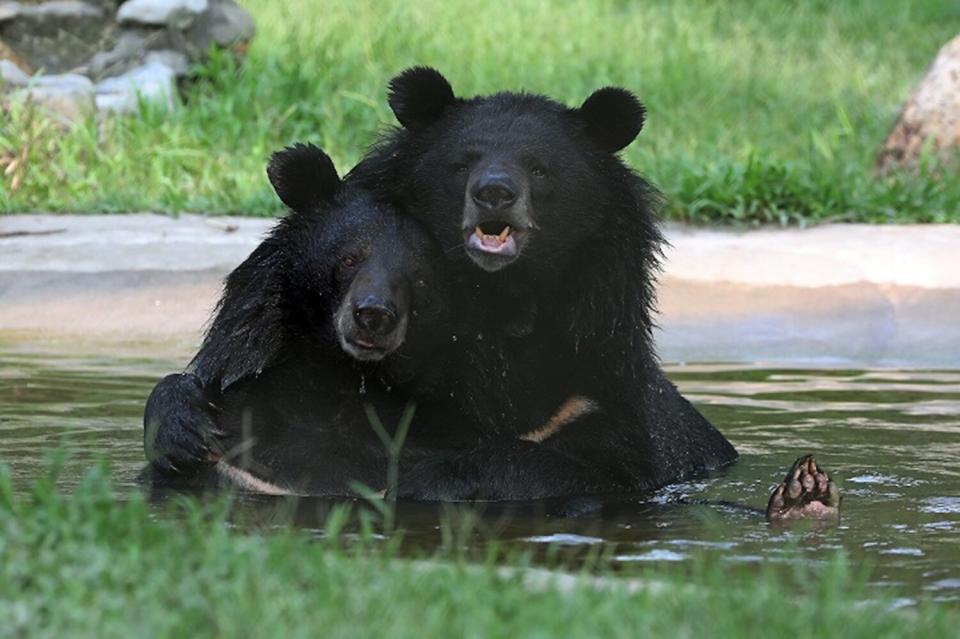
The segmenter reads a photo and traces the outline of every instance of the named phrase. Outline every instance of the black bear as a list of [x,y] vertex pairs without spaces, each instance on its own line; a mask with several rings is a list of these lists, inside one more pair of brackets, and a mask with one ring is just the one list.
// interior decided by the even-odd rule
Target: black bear
[[654,488],[732,462],[738,455],[728,441],[679,394],[660,369],[652,343],[654,281],[662,239],[657,223],[658,192],[616,157],[641,131],[646,111],[639,101],[623,88],[604,88],[593,93],[576,109],[539,95],[506,92],[466,99],[456,97],[448,81],[434,69],[419,67],[405,71],[390,82],[389,103],[402,127],[387,135],[352,172],[349,178],[424,224],[445,248],[457,302],[457,329],[464,363],[452,372],[451,386],[463,411],[490,435],[491,447],[437,458],[401,479],[401,494],[422,498],[509,498],[503,459],[528,459],[529,439],[569,400],[580,397],[582,410],[537,445],[571,457],[594,473],[565,473],[557,464],[540,470],[552,481],[538,482],[521,496]]
[[[398,424],[410,398],[421,402],[398,462],[402,470],[397,494],[421,499],[519,499],[628,489],[631,485],[610,463],[543,445],[570,424],[600,411],[591,399],[565,396],[568,388],[584,389],[580,380],[549,379],[551,360],[535,348],[524,349],[534,359],[522,369],[534,377],[509,376],[511,381],[542,387],[528,399],[502,394],[502,383],[485,379],[500,367],[482,359],[489,352],[476,349],[482,333],[458,340],[455,330],[471,323],[452,314],[472,316],[472,309],[458,307],[446,277],[437,271],[441,259],[434,244],[414,221],[394,215],[386,205],[374,203],[363,190],[340,182],[328,158],[314,147],[296,146],[274,155],[268,173],[277,192],[292,212],[229,278],[214,320],[189,372],[164,378],[150,395],[145,412],[145,444],[157,474],[154,482],[190,487],[226,483],[266,492],[343,495],[355,480],[375,489],[383,488],[389,455],[368,424],[367,405],[374,405],[389,426]],[[519,422],[517,414],[535,421],[513,431],[486,427],[500,421]],[[489,383],[489,396],[472,387]],[[491,330],[491,345],[502,338]]]
[[[403,127],[387,137],[351,173],[345,183],[376,196],[375,207],[396,208],[423,223],[443,247],[453,305],[451,323],[427,332],[439,339],[435,364],[408,360],[416,370],[432,372],[446,390],[420,406],[449,416],[449,433],[478,431],[453,447],[439,446],[401,474],[398,495],[421,499],[511,499],[651,489],[734,461],[737,451],[679,393],[660,371],[651,340],[654,277],[661,239],[656,220],[657,191],[623,164],[615,154],[634,139],[643,125],[644,109],[629,91],[602,88],[573,110],[543,96],[508,93],[469,99],[456,98],[448,82],[433,69],[416,68],[392,80],[390,103]],[[196,417],[202,411],[183,407],[190,401],[200,404],[209,390],[230,382],[230,369],[251,370],[243,330],[236,339],[232,329],[211,332],[194,368],[201,378],[194,395],[170,393],[146,412],[174,432],[157,440],[182,445],[192,459],[204,456],[205,437],[190,438],[175,431],[216,433],[217,422]],[[242,296],[225,300],[221,311],[268,318],[279,303],[262,310]],[[293,173],[288,185],[302,184]]]
[[[273,155],[268,171],[273,187],[292,213],[280,221],[260,246],[228,278],[213,321],[187,373],[165,377],[153,391],[145,408],[145,447],[159,478],[178,476],[205,482],[216,478],[211,465],[227,454],[218,466],[229,478],[251,477],[289,492],[346,493],[352,480],[381,489],[386,478],[387,450],[369,424],[365,406],[374,405],[388,427],[396,425],[414,384],[418,395],[429,395],[448,365],[443,362],[451,340],[443,335],[450,306],[443,276],[436,269],[441,260],[436,243],[410,220],[373,201],[368,194],[340,180],[329,158],[314,146],[298,145]],[[426,434],[432,422],[426,409],[417,419],[405,459],[422,453],[418,438],[432,445],[449,445],[448,429]]]

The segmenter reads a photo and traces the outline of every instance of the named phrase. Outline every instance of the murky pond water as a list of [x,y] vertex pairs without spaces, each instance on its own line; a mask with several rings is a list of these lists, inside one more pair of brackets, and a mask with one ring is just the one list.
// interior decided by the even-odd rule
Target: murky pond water
[[[741,450],[742,460],[734,467],[708,479],[671,487],[652,496],[517,506],[488,504],[478,508],[480,522],[466,542],[481,545],[493,538],[536,549],[559,545],[582,549],[604,541],[617,542],[616,562],[683,562],[695,554],[714,553],[727,562],[755,563],[766,557],[823,563],[842,547],[856,563],[873,566],[873,584],[880,588],[896,585],[898,592],[945,601],[960,602],[960,371],[897,370],[779,369],[737,365],[667,367],[673,380]],[[0,349],[0,460],[11,467],[17,488],[23,490],[45,470],[44,455],[64,443],[73,457],[61,479],[68,490],[96,458],[108,458],[120,489],[138,491],[135,478],[143,463],[140,422],[143,403],[156,378],[179,367],[186,357],[87,356],[41,353],[20,348]],[[769,491],[796,456],[811,450],[840,483],[844,496],[841,524],[822,528],[769,526],[756,512],[719,505],[688,505],[682,501],[730,501],[762,507]],[[440,541],[438,509],[405,503],[399,507],[398,520],[412,541],[428,546]],[[310,526],[325,505],[307,500],[300,505],[299,519]],[[249,498],[249,506],[256,509],[270,500]]]

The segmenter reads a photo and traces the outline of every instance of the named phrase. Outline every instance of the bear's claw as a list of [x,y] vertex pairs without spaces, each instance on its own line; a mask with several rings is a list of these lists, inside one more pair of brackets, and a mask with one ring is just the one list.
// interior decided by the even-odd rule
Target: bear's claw
[[808,518],[815,519],[839,519],[841,498],[837,486],[823,469],[819,467],[813,455],[807,454],[796,460],[781,483],[776,486],[770,497],[766,511],[768,521],[784,521]]
[[144,441],[147,458],[159,472],[169,475],[180,475],[191,474],[199,468],[216,462],[223,453],[220,441],[226,434],[215,422],[219,409],[205,397],[206,393],[202,384],[196,376],[186,373],[167,376],[157,384],[147,401],[144,417]]

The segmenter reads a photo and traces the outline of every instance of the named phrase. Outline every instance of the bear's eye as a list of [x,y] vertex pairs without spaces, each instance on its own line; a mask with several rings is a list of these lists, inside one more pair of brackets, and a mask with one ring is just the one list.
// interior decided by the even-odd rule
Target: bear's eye
[[353,256],[346,256],[341,259],[341,263],[347,268],[351,268],[355,266],[357,261]]
[[547,177],[547,172],[543,167],[539,166],[534,166],[531,170],[531,175],[536,178],[542,179]]
[[457,162],[452,165],[452,169],[454,173],[459,174],[463,174],[467,172],[468,167],[466,163],[461,162]]

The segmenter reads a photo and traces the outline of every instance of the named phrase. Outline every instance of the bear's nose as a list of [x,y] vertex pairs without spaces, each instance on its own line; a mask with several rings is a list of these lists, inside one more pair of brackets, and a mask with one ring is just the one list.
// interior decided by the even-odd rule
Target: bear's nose
[[480,208],[493,210],[506,208],[517,199],[516,190],[508,177],[504,176],[496,176],[478,182],[472,190],[471,197]]
[[397,325],[397,314],[392,305],[368,298],[355,305],[353,314],[356,324],[370,335],[383,336],[392,332]]

